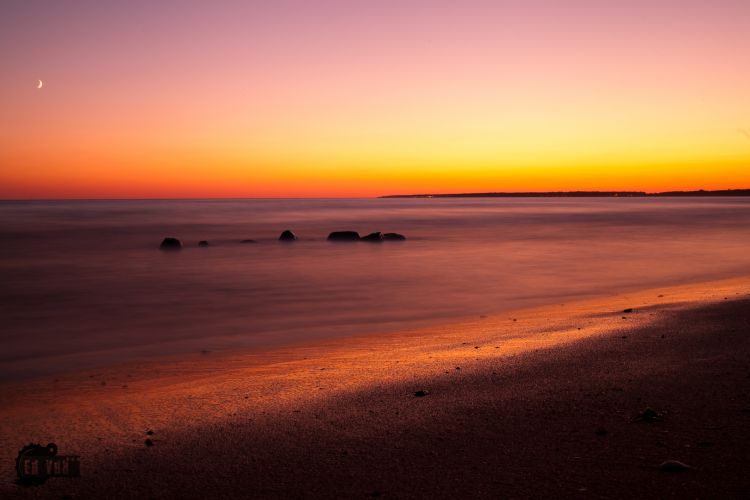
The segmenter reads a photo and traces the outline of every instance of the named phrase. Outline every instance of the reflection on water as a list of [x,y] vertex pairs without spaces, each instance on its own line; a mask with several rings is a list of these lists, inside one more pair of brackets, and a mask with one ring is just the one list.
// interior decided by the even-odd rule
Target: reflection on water
[[[6,380],[38,372],[41,366],[64,369],[181,352],[284,343],[316,338],[388,330],[596,294],[746,273],[750,266],[750,198],[684,199],[541,199],[242,200],[156,201],[0,202],[0,306],[1,328],[0,377]],[[324,239],[333,230],[400,232],[408,236],[408,242],[333,244]],[[179,236],[187,246],[182,252],[167,253],[156,250],[163,236]],[[290,245],[275,241],[283,229],[292,229],[301,239]],[[197,248],[198,240],[210,240],[210,248]],[[240,239],[258,239],[258,244],[239,244]]]

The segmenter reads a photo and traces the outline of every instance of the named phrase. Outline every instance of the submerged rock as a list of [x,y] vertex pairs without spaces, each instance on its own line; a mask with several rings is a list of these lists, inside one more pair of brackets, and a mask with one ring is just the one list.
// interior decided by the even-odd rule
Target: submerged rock
[[330,241],[359,241],[360,239],[359,233],[355,231],[336,231],[330,233],[327,239]]
[[378,243],[383,241],[383,236],[381,232],[373,232],[361,238],[362,241],[370,242],[374,242]]
[[403,241],[407,239],[404,235],[397,233],[386,233],[383,235],[383,239],[389,241]]
[[200,240],[198,244],[199,247],[207,247],[209,246],[209,242],[205,240]]
[[298,239],[296,235],[290,230],[284,230],[279,237],[279,241],[295,241]]
[[162,250],[180,250],[183,248],[183,244],[179,239],[171,237],[165,237],[161,243],[159,248]]

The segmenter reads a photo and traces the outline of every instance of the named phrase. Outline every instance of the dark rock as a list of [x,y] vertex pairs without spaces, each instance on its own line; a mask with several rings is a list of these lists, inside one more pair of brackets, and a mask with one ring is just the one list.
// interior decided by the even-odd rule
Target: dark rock
[[425,390],[419,390],[414,393],[415,397],[423,397],[429,394],[429,391]]
[[647,407],[637,415],[636,420],[647,422],[653,422],[661,420],[662,416],[660,413],[649,407]]
[[205,240],[200,240],[198,244],[199,247],[207,247],[209,246],[209,242]]
[[361,238],[362,241],[370,242],[374,242],[378,243],[383,241],[384,238],[381,232],[375,232],[367,235]]
[[154,434],[153,430],[148,430],[145,432],[147,433],[145,434],[150,436]]
[[295,241],[297,240],[297,236],[290,230],[284,230],[279,237],[279,241]]
[[407,239],[404,235],[397,233],[386,233],[384,234],[383,235],[383,239],[387,241],[403,241]]
[[623,310],[623,313],[631,313],[633,312],[633,308],[627,308]]
[[244,239],[246,240],[241,240],[240,244],[241,243],[246,244],[252,244],[257,243],[257,241],[252,239]]
[[182,242],[179,239],[171,237],[167,237],[163,239],[160,245],[160,250],[181,250],[183,246]]
[[360,239],[358,232],[352,231],[337,231],[330,233],[327,239],[330,241],[359,241]]
[[670,473],[683,472],[693,469],[694,468],[682,462],[675,460],[668,460],[661,463],[658,468],[661,471]]
[[150,447],[154,445],[154,444],[152,440],[147,438],[144,442],[144,444],[148,447]]

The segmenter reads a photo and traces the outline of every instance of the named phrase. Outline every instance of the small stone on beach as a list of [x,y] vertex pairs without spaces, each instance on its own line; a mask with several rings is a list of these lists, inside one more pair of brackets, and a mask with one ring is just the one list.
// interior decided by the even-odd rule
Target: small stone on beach
[[146,440],[145,438],[144,444],[148,447],[150,447],[154,445],[153,441],[152,440],[147,438]]
[[662,471],[670,473],[681,472],[685,472],[694,468],[682,462],[675,460],[668,460],[661,463],[658,468]]
[[425,390],[419,390],[414,393],[415,397],[423,397],[429,394],[429,391]]
[[647,407],[636,416],[635,420],[638,421],[653,422],[658,421],[662,419],[662,415],[660,413],[649,407]]

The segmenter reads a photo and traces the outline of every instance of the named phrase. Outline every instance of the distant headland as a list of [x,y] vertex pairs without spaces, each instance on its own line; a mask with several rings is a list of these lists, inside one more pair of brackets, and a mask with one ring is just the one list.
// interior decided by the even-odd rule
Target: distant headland
[[495,192],[473,193],[415,194],[382,196],[379,198],[483,198],[487,197],[510,198],[553,197],[708,197],[731,196],[750,196],[750,189],[728,189],[726,190],[706,190],[684,191],[673,191],[650,193],[639,191],[571,191],[549,192]]

